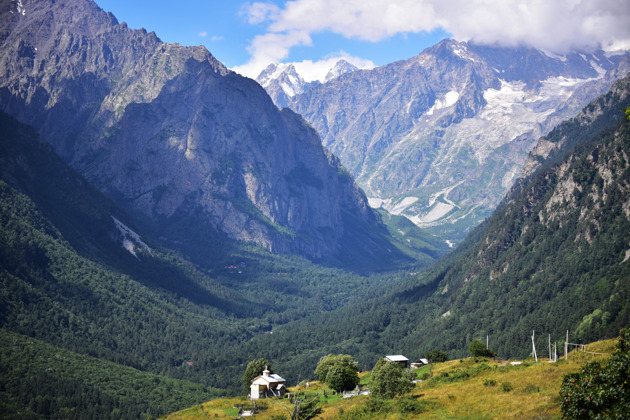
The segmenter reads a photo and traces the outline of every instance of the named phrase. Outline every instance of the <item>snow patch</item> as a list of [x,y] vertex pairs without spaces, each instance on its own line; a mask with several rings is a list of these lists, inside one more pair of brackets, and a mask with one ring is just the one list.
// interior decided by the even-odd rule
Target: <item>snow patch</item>
[[421,223],[430,223],[442,218],[455,208],[455,205],[439,202],[430,210],[429,213],[422,217],[417,220]]
[[563,62],[566,62],[567,60],[566,56],[562,55],[558,55],[548,51],[542,50],[541,49],[542,53],[551,58],[559,60]]
[[426,112],[426,115],[433,115],[434,111],[440,109],[449,107],[455,104],[459,98],[460,94],[455,91],[449,91],[444,97],[443,99],[439,99],[435,101],[434,105]]
[[395,215],[399,215],[401,213],[406,209],[415,203],[419,200],[417,197],[405,197],[404,199],[399,202],[396,206],[392,208],[389,212]]
[[590,62],[591,66],[595,69],[600,76],[604,76],[606,72],[607,71],[600,66],[596,62],[591,60]]
[[285,82],[282,82],[281,85],[282,88],[285,93],[290,97],[296,96],[295,95],[295,90]]
[[21,0],[18,0],[17,3],[17,10],[18,14],[25,16],[26,12],[26,11],[23,5]]
[[452,248],[454,247],[454,243],[451,241],[449,240],[444,241],[446,242],[446,244],[450,247],[448,248]]
[[139,247],[144,249],[152,256],[152,251],[148,245],[143,241],[137,233],[132,230],[119,220],[116,217],[112,216],[112,218],[118,230],[123,237],[122,242],[123,247],[135,257],[137,258],[136,249]]
[[372,208],[376,208],[374,209],[380,208],[383,206],[384,200],[380,198],[372,197],[368,197],[368,205]]

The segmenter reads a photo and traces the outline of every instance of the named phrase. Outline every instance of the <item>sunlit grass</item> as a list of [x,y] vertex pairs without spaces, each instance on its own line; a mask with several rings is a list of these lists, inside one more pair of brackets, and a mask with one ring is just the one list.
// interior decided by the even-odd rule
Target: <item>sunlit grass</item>
[[[572,351],[566,361],[562,359],[555,363],[543,358],[536,362],[532,359],[522,360],[520,365],[513,365],[508,361],[504,362],[470,358],[445,362],[423,367],[418,376],[430,371],[432,378],[418,383],[410,396],[423,404],[427,411],[423,413],[399,413],[395,402],[389,402],[386,410],[372,415],[359,412],[371,397],[365,396],[343,398],[316,381],[310,382],[308,389],[304,384],[290,389],[290,392],[300,392],[308,398],[319,397],[322,413],[317,417],[324,419],[369,418],[386,420],[404,418],[457,419],[536,418],[560,418],[560,405],[558,395],[563,375],[578,371],[583,364],[590,361],[605,359],[606,355],[594,354]],[[168,416],[172,420],[226,418],[235,418],[239,410],[234,406],[249,404],[246,397],[214,400]],[[266,407],[255,418],[267,419],[284,415],[288,418],[293,406],[287,398],[278,400],[261,400],[259,404]],[[607,340],[587,345],[586,351],[611,354],[617,340]],[[370,384],[370,372],[360,374],[362,385]]]

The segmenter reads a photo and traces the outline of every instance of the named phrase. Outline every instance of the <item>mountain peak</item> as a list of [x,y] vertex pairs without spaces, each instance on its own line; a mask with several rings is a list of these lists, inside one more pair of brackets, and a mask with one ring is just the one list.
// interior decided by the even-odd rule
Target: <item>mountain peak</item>
[[328,73],[325,78],[325,82],[329,82],[329,81],[338,77],[344,74],[352,72],[358,70],[358,68],[347,61],[341,58],[335,65]]

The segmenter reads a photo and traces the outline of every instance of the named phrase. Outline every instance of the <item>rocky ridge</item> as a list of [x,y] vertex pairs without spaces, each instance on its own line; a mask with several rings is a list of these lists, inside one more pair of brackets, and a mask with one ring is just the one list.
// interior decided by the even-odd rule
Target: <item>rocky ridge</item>
[[210,237],[218,233],[233,239],[252,242],[278,252],[293,252],[317,259],[340,253],[341,241],[354,229],[343,220],[352,219],[374,231],[382,229],[364,196],[335,157],[325,151],[316,132],[304,120],[290,110],[279,111],[259,85],[228,70],[204,48],[162,43],[154,33],[132,30],[89,0],[41,1],[2,1],[0,12],[0,108],[21,121],[34,126],[65,160],[86,176],[92,183],[142,218],[168,231],[168,226],[190,217],[196,220],[195,230],[206,229]]

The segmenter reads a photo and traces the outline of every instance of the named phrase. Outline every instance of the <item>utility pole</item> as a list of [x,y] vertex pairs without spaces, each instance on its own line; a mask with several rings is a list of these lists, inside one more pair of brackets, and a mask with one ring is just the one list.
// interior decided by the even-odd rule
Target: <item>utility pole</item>
[[537,355],[535,347],[535,338],[534,329],[532,332],[532,337],[533,355],[534,357],[536,362],[538,361],[537,356]]

